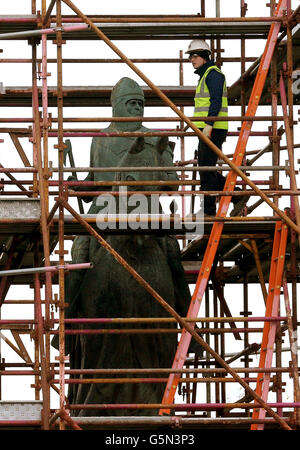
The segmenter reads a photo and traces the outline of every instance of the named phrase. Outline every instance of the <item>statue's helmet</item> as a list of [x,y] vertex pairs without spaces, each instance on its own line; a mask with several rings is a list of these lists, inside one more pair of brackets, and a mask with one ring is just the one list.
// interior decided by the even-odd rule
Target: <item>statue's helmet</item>
[[125,117],[129,115],[126,109],[126,103],[131,99],[137,99],[142,100],[144,106],[144,95],[143,91],[139,85],[133,80],[127,77],[123,77],[117,83],[112,90],[111,97],[112,112],[114,117]]

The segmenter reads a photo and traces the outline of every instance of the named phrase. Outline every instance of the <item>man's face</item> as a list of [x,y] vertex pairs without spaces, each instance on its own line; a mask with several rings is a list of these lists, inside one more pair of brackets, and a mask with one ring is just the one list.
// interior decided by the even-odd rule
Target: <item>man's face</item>
[[200,56],[196,54],[190,54],[189,56],[189,60],[190,60],[192,64],[194,69],[196,70],[204,64],[206,63],[206,60],[204,59]]
[[134,117],[143,116],[143,110],[144,108],[143,101],[139,99],[131,99],[126,102],[126,108],[129,116],[130,116]]

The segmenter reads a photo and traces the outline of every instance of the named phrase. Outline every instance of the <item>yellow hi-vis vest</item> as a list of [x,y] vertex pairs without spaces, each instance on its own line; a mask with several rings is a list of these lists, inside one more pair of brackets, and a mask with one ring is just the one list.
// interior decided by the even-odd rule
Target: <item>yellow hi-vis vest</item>
[[[211,70],[215,70],[222,74],[221,70],[215,65],[209,67],[206,71],[203,76],[200,80],[198,85],[196,89],[194,101],[195,101],[194,117],[207,117],[210,105],[210,95],[209,90],[206,83],[206,77]],[[227,92],[226,81],[224,81],[222,101],[222,105],[220,110],[218,114],[219,117],[228,117],[228,105]],[[228,121],[215,121],[213,127],[213,128],[218,129],[228,129]],[[204,128],[206,125],[204,121],[196,122],[192,122],[199,128]]]

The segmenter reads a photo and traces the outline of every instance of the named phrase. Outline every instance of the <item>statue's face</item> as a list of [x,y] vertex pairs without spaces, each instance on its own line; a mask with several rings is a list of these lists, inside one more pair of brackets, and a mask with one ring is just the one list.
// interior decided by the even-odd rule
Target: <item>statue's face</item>
[[143,116],[143,112],[144,108],[143,101],[139,99],[131,99],[127,101],[125,106],[128,113],[128,116],[136,117],[141,116]]

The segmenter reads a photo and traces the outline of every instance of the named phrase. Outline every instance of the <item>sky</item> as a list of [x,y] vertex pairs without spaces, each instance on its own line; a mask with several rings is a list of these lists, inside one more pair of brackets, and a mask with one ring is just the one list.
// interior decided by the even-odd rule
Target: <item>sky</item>
[[[180,1],[170,0],[146,2],[132,1],[95,2],[94,0],[74,0],[75,4],[86,14],[194,14],[200,12],[200,0]],[[130,76],[143,86],[144,82],[125,65],[106,65],[89,64],[85,66],[66,64],[63,71],[63,82],[65,86],[85,86],[114,85],[122,76]],[[186,51],[189,41],[170,40],[149,42],[139,41],[116,41],[115,43],[129,58],[164,57],[177,58],[180,50]],[[97,41],[73,42],[69,41],[63,48],[63,57],[93,57],[106,58],[115,57],[114,53],[103,42]],[[164,65],[162,69],[160,64],[138,64],[139,68],[158,86],[175,86],[179,84],[179,73],[177,64]],[[4,87],[13,86],[31,86],[31,64],[1,64],[0,80]],[[31,58],[31,49],[26,42],[0,41],[1,58]],[[89,151],[91,138],[73,138],[72,143],[76,166],[89,166]],[[11,0],[0,5],[0,15],[31,14],[30,0]],[[20,383],[15,383],[13,390],[6,388],[11,381],[4,377],[2,381],[3,399],[24,399],[33,398],[33,390],[26,392]],[[22,166],[17,154],[7,135],[0,135],[4,140],[5,151],[2,150],[0,161],[5,167]],[[221,1],[221,17],[240,16],[240,0]],[[269,16],[269,10],[261,0],[248,0],[248,9],[247,16]],[[226,75],[228,86],[240,77],[240,67],[238,63],[225,63],[222,68]],[[250,309],[255,307],[256,315],[263,314],[263,305],[261,293],[257,294],[257,287],[250,286]],[[246,43],[246,56],[259,57],[263,51],[265,42],[255,41]],[[110,116],[112,111],[108,108],[80,108],[80,116]],[[238,41],[222,41],[225,51],[224,56],[240,56],[240,45]],[[1,108],[0,117],[11,117],[15,115],[22,117],[31,117],[31,108],[16,111],[14,108]],[[17,310],[7,306],[2,317],[31,317],[30,308]],[[197,80],[190,65],[184,64],[184,84],[188,86],[196,86]],[[249,138],[247,150],[262,148],[267,144],[267,138]],[[174,115],[165,108],[146,108],[145,115],[151,116]],[[186,159],[191,159],[197,146],[197,138],[189,138],[186,148]],[[56,65],[50,64],[49,71],[48,86],[56,86]],[[231,154],[234,150],[237,138],[230,138],[224,145],[224,153]],[[237,316],[242,309],[242,290],[236,293],[237,303],[232,306]],[[9,352],[5,343],[1,343],[2,352],[9,355],[6,359],[20,361],[18,357]],[[215,2],[210,0],[207,6],[207,16],[215,17]],[[32,146],[25,137],[21,142],[30,159],[32,153]],[[74,117],[79,114],[76,108],[64,108],[64,116]],[[49,42],[47,51],[49,57],[56,58],[56,46]],[[54,139],[50,141],[52,147],[50,160],[57,166],[57,156],[53,147],[56,143]],[[229,114],[236,115],[240,113],[240,108],[230,107]],[[270,114],[270,108],[259,108],[258,114]],[[270,157],[266,156],[258,162],[262,165],[270,163]],[[179,144],[177,140],[174,160],[179,159]],[[32,298],[32,289],[21,293],[27,298]],[[262,130],[262,123],[255,123],[252,130]],[[263,206],[257,209],[257,215],[265,213],[267,209]],[[293,10],[300,5],[299,0],[293,0],[292,5]],[[290,183],[284,174],[281,181],[284,186]],[[64,5],[62,14],[71,14],[70,9]],[[236,131],[239,123],[230,124],[231,131]],[[193,108],[185,108],[186,115],[192,115]],[[12,290],[8,298],[16,298],[17,292]],[[50,108],[49,112],[56,116],[57,112],[55,108]],[[281,162],[283,165],[288,156],[283,153]],[[242,390],[237,387],[236,398]],[[258,295],[260,298],[260,307],[256,302]],[[272,214],[269,207],[266,214]],[[162,128],[162,124],[153,127]],[[166,122],[166,129],[171,126]],[[38,49],[38,57],[42,51]],[[96,4],[101,4],[101,10]],[[270,175],[265,173],[266,178]]]

